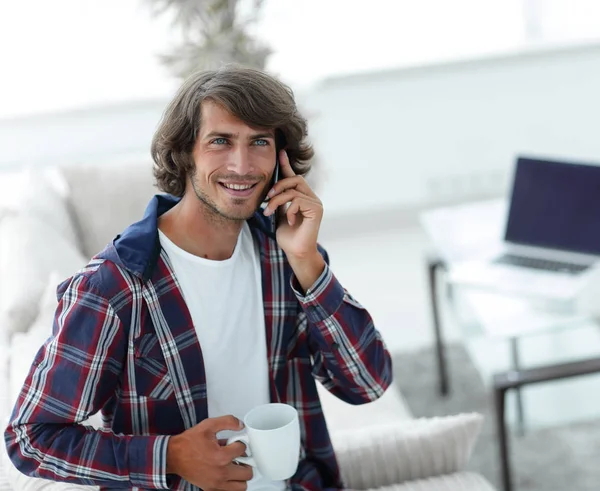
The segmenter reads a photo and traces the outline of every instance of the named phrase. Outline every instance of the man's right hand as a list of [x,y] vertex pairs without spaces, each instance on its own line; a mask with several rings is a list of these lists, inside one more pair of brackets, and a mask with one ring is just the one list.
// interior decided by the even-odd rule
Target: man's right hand
[[239,441],[226,446],[221,446],[216,435],[219,431],[225,430],[240,431],[243,427],[243,423],[233,416],[224,416],[216,418],[209,418],[180,434],[170,438],[167,451],[167,473],[178,475],[190,483],[204,490],[242,491],[247,489],[246,482],[253,477],[253,472],[251,467],[235,464],[232,460],[245,454],[246,446]]

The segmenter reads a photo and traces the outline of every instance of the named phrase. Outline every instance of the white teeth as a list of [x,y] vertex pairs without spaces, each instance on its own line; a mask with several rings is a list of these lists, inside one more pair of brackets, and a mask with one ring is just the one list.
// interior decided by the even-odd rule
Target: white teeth
[[233,184],[229,184],[223,183],[224,186],[230,189],[237,190],[245,190],[250,188],[254,185],[252,184],[245,185]]

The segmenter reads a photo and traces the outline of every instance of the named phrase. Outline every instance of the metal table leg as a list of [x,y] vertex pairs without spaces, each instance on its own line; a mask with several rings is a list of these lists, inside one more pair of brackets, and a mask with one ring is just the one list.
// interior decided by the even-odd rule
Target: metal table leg
[[430,301],[433,321],[434,333],[439,382],[439,390],[442,395],[447,395],[449,392],[449,380],[445,350],[445,345],[442,336],[439,310],[438,297],[437,271],[441,269],[445,269],[445,264],[440,258],[430,255],[427,259]]
[[515,390],[528,385],[533,385],[553,381],[573,378],[600,373],[600,357],[571,362],[555,364],[501,373],[494,375],[493,380],[496,420],[501,467],[502,491],[513,491],[509,453],[508,434],[505,419],[505,399],[507,390]]
[[500,454],[501,474],[502,491],[512,491],[511,470],[510,466],[509,453],[506,423],[505,420],[505,410],[506,388],[501,386],[500,387],[496,386],[494,389],[495,409],[497,434]]
[[[525,435],[525,423],[523,402],[522,393],[522,387],[516,387],[515,390],[516,407],[517,417],[517,431],[520,437]],[[521,369],[519,347],[518,342],[518,338],[511,336],[510,341],[512,368],[517,374]]]

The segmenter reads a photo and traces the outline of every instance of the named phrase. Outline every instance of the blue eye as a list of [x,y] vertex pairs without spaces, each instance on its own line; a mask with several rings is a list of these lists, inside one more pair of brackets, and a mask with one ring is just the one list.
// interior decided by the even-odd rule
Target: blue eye
[[226,144],[227,142],[228,141],[224,138],[215,138],[212,143],[219,145]]
[[255,140],[255,144],[258,146],[266,146],[270,143],[267,140],[263,139],[258,139],[260,140]]

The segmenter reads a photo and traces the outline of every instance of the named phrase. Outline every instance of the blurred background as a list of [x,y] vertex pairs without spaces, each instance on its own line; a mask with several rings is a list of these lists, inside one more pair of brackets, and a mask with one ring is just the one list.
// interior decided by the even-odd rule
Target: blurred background
[[[430,272],[444,240],[467,247],[483,235],[501,239],[500,220],[470,214],[473,224],[451,213],[479,203],[503,203],[509,195],[517,156],[534,155],[570,161],[600,162],[598,128],[600,73],[600,2],[593,0],[226,0],[32,0],[0,3],[0,218],[18,210],[34,173],[57,184],[83,229],[101,221],[111,233],[118,233],[125,219],[111,199],[136,187],[119,185],[117,176],[150,167],[149,144],[164,108],[188,72],[234,61],[266,69],[289,85],[309,123],[310,136],[319,157],[312,180],[326,211],[320,239],[331,254],[333,269],[348,290],[368,308],[396,359],[400,387],[414,417],[480,409],[494,419],[490,397],[492,374],[515,368],[510,343],[521,340],[521,364],[528,367],[598,356],[600,341],[595,323],[576,333],[561,319],[561,329],[540,327],[541,336],[506,335],[480,327],[476,336],[465,325],[483,321],[482,304],[489,318],[512,312],[502,321],[513,326],[530,320],[531,311],[507,298],[471,297],[468,323],[459,321],[448,281]],[[512,454],[520,489],[596,489],[600,475],[590,475],[600,454],[590,435],[600,436],[599,378],[589,377],[523,389],[520,402],[510,398],[506,414],[511,429],[523,427]],[[489,427],[472,465],[494,482],[499,469],[494,429]],[[453,382],[449,396],[439,394],[439,350],[435,352],[434,299]],[[0,239],[9,249],[36,240],[41,258],[48,240],[41,232],[19,240],[0,224]],[[0,279],[0,303],[10,295],[6,271]],[[83,239],[77,250],[89,259],[94,241]],[[13,256],[3,253],[4,264],[13,262]],[[51,169],[67,169],[65,179]],[[98,209],[115,213],[99,218]],[[132,217],[143,213],[132,204]]]

